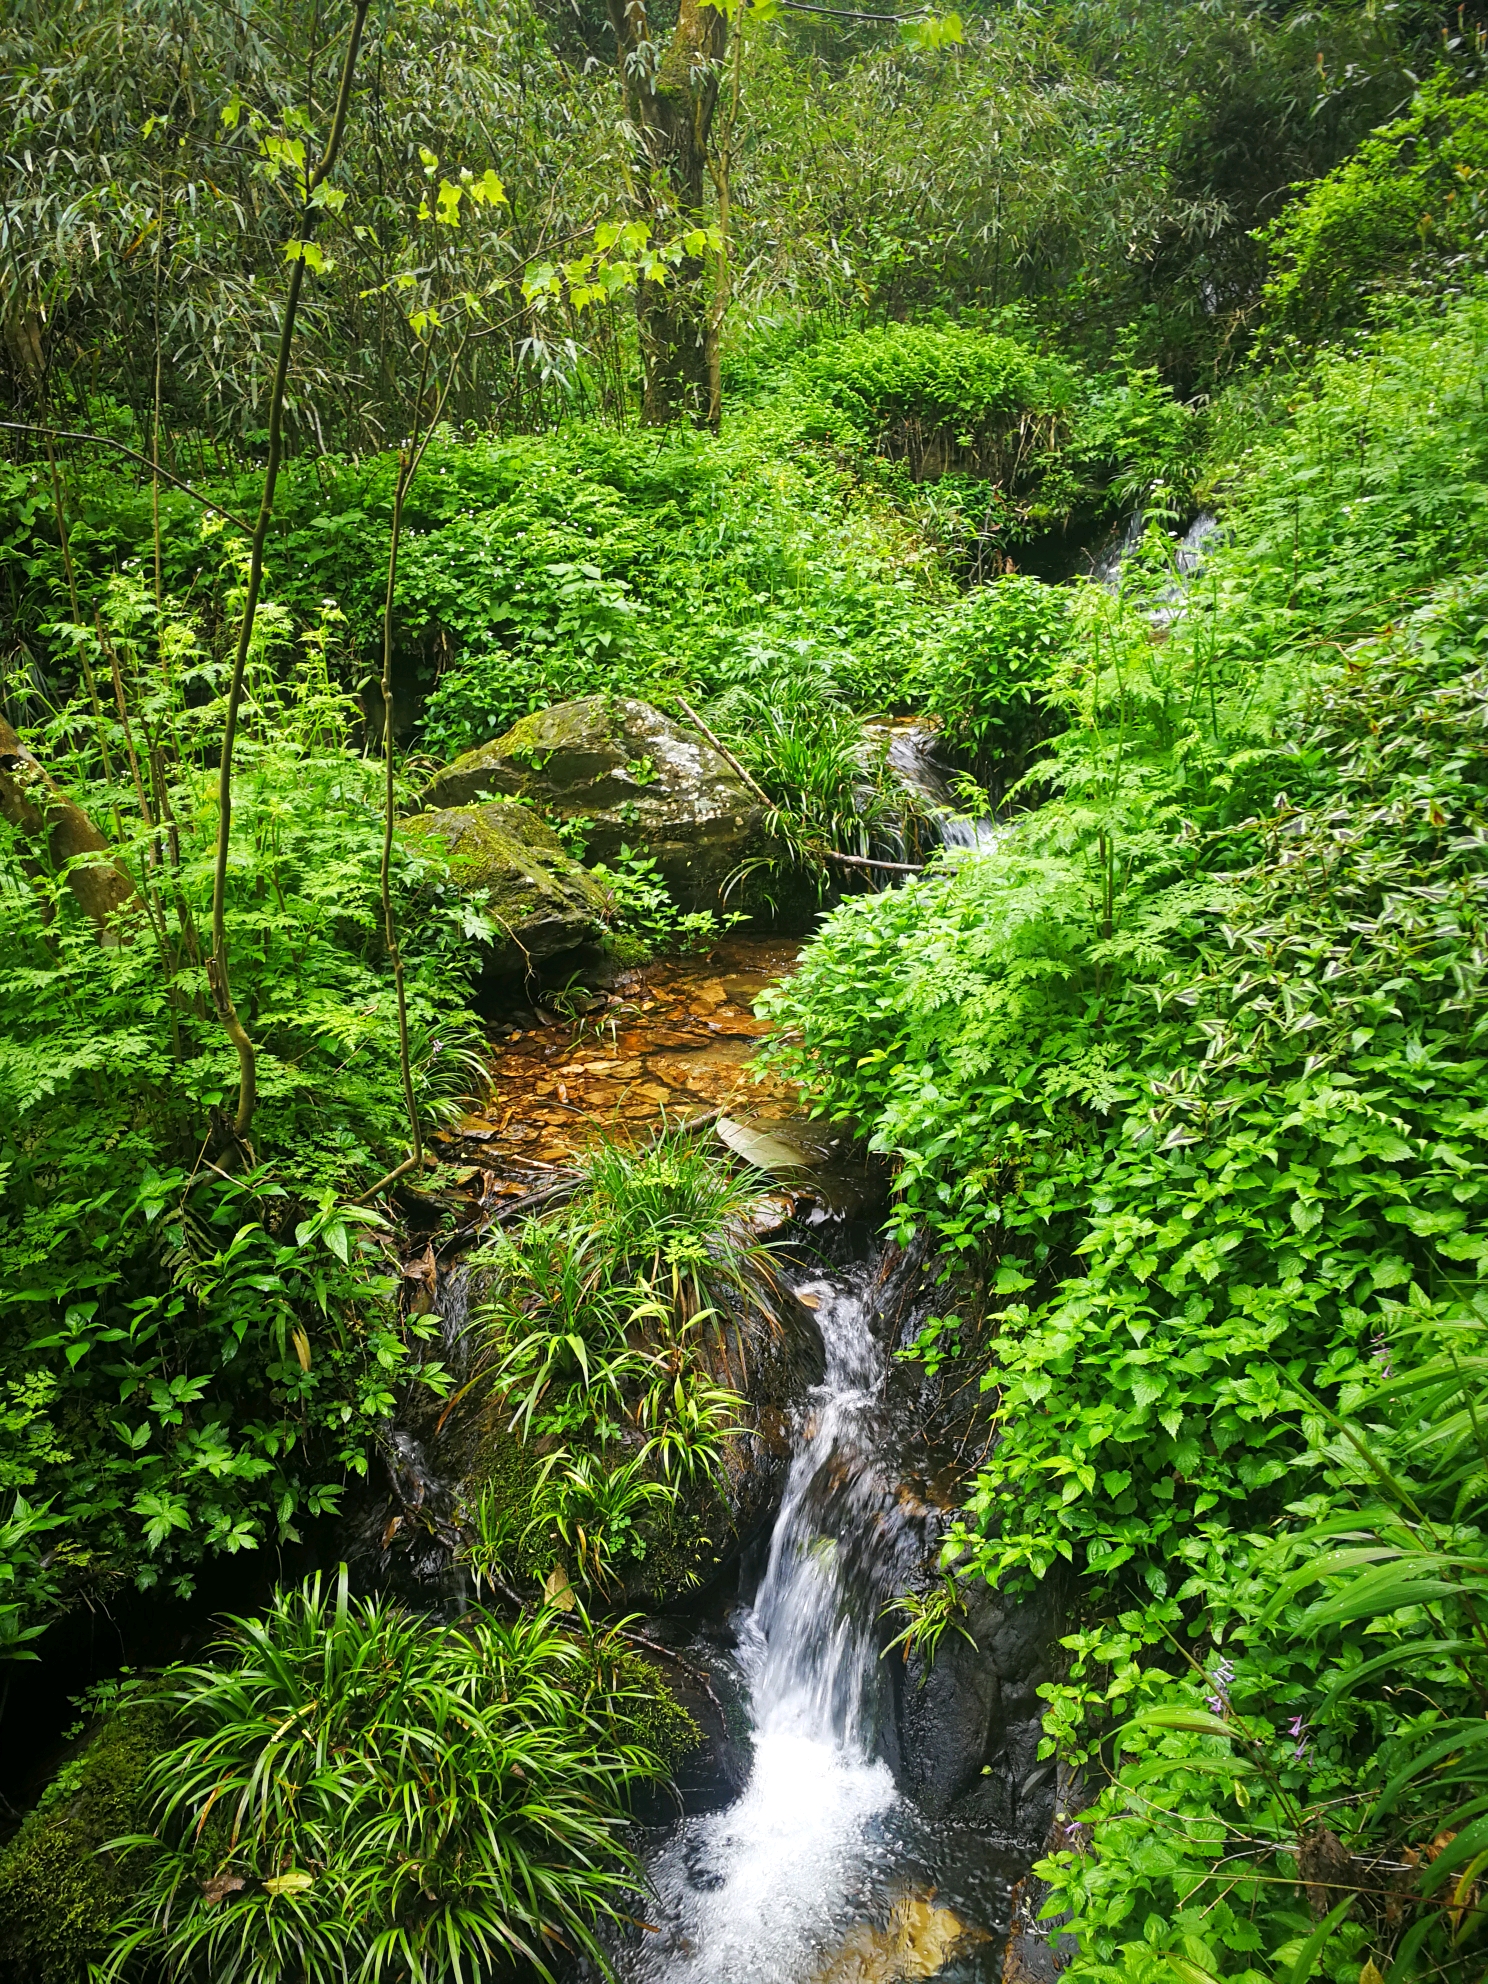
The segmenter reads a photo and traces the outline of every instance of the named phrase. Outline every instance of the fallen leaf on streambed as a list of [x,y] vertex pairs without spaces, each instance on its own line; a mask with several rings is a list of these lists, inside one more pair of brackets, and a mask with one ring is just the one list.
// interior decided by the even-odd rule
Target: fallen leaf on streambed
[[272,1895],[302,1892],[314,1886],[314,1877],[309,1873],[297,1870],[292,1870],[282,1875],[262,1883],[266,1891]]

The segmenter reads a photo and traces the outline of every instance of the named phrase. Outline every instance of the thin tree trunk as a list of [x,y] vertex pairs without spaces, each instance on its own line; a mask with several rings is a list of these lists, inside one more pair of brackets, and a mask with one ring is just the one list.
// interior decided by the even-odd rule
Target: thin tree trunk
[[[265,544],[272,517],[282,450],[283,407],[298,304],[306,266],[302,255],[291,263],[270,405],[268,456],[258,516],[252,540],[247,587],[228,697],[218,785],[218,820],[212,915],[212,950],[207,964],[208,980],[217,1016],[237,1052],[240,1075],[234,1134],[241,1141],[247,1138],[256,1108],[256,1057],[253,1044],[237,1012],[231,990],[225,926],[226,878],[231,834],[232,760],[246,668],[262,581]],[[370,0],[356,0],[330,136],[321,162],[306,182],[304,208],[307,234],[313,212],[310,199],[334,167],[345,130],[358,51]]]
[[716,434],[721,430],[722,404],[721,351],[723,329],[731,296],[731,204],[733,148],[740,104],[745,15],[741,12],[735,31],[732,54],[729,108],[723,135],[712,156],[711,167],[717,201],[719,240],[707,351],[709,382],[707,426]]
[[423,1166],[424,1152],[413,1084],[403,959],[391,889],[391,867],[395,812],[393,637],[395,591],[403,512],[408,494],[456,378],[464,344],[462,340],[430,418],[420,427],[430,354],[425,346],[414,435],[401,454],[395,483],[383,621],[383,649],[381,684],[385,770],[384,823],[380,884],[385,940],[394,971],[401,1078],[410,1131],[411,1154],[361,1197],[374,1198],[398,1178]]
[[[718,92],[719,69],[727,46],[727,15],[704,0],[680,0],[677,24],[659,64],[651,71],[652,32],[643,0],[610,0],[611,20],[618,42],[625,113],[635,138],[641,185],[632,184],[632,202],[657,236],[705,228],[709,141]],[[666,424],[682,418],[708,425],[714,397],[716,323],[708,295],[706,258],[685,256],[665,282],[641,282],[637,288],[637,322],[644,373],[642,418],[648,424]]]

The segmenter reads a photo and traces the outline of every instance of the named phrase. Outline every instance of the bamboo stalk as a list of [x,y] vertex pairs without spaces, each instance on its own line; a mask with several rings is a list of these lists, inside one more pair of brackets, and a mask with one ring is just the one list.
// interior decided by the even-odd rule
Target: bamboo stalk
[[[302,252],[291,264],[270,403],[268,455],[258,516],[252,535],[247,586],[228,697],[218,785],[218,818],[212,910],[212,950],[207,962],[208,980],[218,1018],[238,1054],[240,1081],[233,1133],[240,1142],[248,1137],[257,1103],[256,1052],[233,1002],[226,942],[226,882],[231,830],[233,754],[246,670],[262,583],[265,545],[272,517],[283,444],[283,411],[296,317],[306,264]],[[304,185],[304,214],[307,222],[312,214],[311,200],[334,166],[345,131],[358,52],[370,0],[356,0],[330,135],[322,159]]]

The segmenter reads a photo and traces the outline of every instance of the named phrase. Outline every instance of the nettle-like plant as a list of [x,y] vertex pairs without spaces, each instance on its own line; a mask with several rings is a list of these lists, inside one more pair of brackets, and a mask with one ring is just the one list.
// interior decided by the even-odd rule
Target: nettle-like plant
[[[122,908],[106,943],[72,887],[80,866],[49,875],[26,835],[0,825],[0,1161],[7,1175],[0,1229],[0,1343],[49,1386],[0,1449],[29,1452],[13,1484],[63,1528],[6,1593],[25,1632],[83,1591],[125,1579],[185,1581],[205,1550],[237,1550],[293,1533],[305,1516],[334,1507],[348,1470],[364,1469],[371,1435],[419,1364],[419,1328],[398,1317],[391,1227],[355,1199],[388,1168],[406,1131],[394,992],[379,931],[380,769],[348,749],[351,706],[328,675],[329,617],[298,647],[274,601],[261,608],[246,670],[226,913],[240,993],[258,1039],[257,1149],[232,1172],[201,1149],[205,1130],[230,1107],[237,1081],[204,984],[216,817],[211,766],[222,736],[222,670],[200,626],[129,574],[109,588],[94,626],[69,625],[88,678],[111,686],[112,722],[85,691],[59,709],[36,741],[114,831],[106,868],[94,851],[88,872],[114,876]],[[460,997],[467,927],[421,884],[431,873],[427,855],[395,849],[391,887],[405,908],[413,1106],[435,1122],[480,1078]]]
[[1231,536],[1156,643],[1148,621],[1161,561],[1118,600],[1092,589],[1075,608],[1076,641],[1042,687],[1067,718],[1037,772],[1047,803],[1015,822],[995,856],[837,913],[775,1008],[802,1036],[779,1050],[832,1111],[866,1121],[900,1164],[903,1233],[922,1223],[977,1282],[999,1433],[977,1475],[945,1567],[1013,1590],[1072,1566],[1082,1615],[1068,1674],[1048,1685],[1044,1751],[1087,1770],[1088,1819],[1043,1866],[1079,1940],[1071,1978],[1400,1978],[1481,1968],[1482,1466],[1477,1425],[1488,1145],[1482,1086],[1486,611],[1482,581],[1481,304],[1465,303],[1434,327],[1384,335],[1354,361],[1328,360],[1315,402],[1255,450],[1226,519]]

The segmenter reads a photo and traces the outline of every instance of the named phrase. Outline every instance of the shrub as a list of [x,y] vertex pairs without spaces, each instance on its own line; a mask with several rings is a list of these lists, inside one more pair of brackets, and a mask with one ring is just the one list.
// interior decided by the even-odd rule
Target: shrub
[[947,1553],[948,1568],[1016,1588],[1068,1561],[1082,1574],[1070,1673],[1048,1686],[1043,1755],[1112,1765],[1116,1780],[1092,1804],[1093,1841],[1046,1862],[1078,1941],[1071,1982],[1323,1974],[1336,1981],[1480,1966],[1481,1716],[1482,1459],[1476,1425],[1488,1194],[1488,1115],[1481,1109],[1485,871],[1479,822],[1488,781],[1482,303],[1467,299],[1429,326],[1375,335],[1354,358],[1327,357],[1286,428],[1267,437],[1235,475],[1222,543],[1160,642],[1132,602],[1090,587],[1075,606],[1075,637],[1047,689],[1067,720],[1039,769],[1050,802],[1014,822],[995,854],[836,912],[774,1008],[802,1037],[776,1051],[900,1161],[901,1235],[922,1223],[980,1285],[1000,1427]]
[[[477,1312],[494,1385],[522,1443],[477,1503],[471,1561],[478,1576],[519,1574],[542,1582],[555,1562],[602,1587],[625,1560],[645,1561],[652,1540],[675,1527],[671,1511],[683,1484],[707,1491],[722,1474],[727,1447],[739,1430],[745,1402],[734,1381],[747,1380],[750,1336],[761,1324],[760,1283],[770,1277],[767,1251],[747,1238],[744,1222],[759,1193],[757,1180],[735,1176],[683,1131],[639,1152],[605,1142],[586,1159],[582,1187],[568,1208],[490,1243],[479,1258],[491,1272],[490,1293]],[[530,1441],[544,1442],[548,1458],[538,1467],[526,1461]]]
[[1342,165],[1310,187],[1258,236],[1267,248],[1274,269],[1263,290],[1261,342],[1291,333],[1309,341],[1325,338],[1368,317],[1387,291],[1409,278],[1465,280],[1484,266],[1485,187],[1488,183],[1488,102],[1481,90],[1453,96],[1451,76],[1445,74],[1424,86],[1406,116],[1380,128]]
[[949,746],[970,756],[984,776],[997,769],[1008,784],[1022,772],[1031,751],[1057,717],[1045,704],[1041,693],[1054,674],[1070,640],[1070,594],[1027,577],[1008,577],[972,591],[947,619],[914,684],[928,713],[939,719]]

